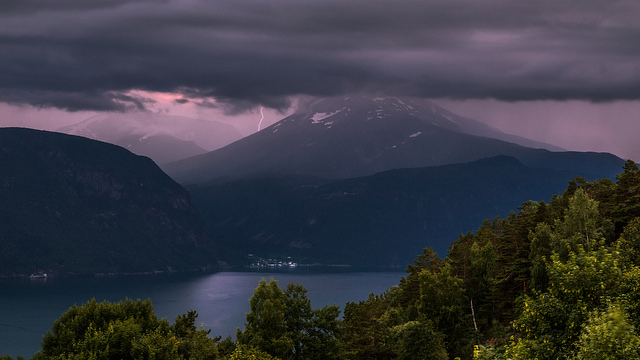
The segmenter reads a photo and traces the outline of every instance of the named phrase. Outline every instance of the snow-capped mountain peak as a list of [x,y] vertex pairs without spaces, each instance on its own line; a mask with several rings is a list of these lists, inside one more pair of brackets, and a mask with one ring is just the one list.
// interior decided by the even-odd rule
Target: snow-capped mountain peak
[[511,137],[477,121],[458,116],[428,100],[391,96],[350,95],[316,100],[303,105],[293,114],[260,131],[218,150],[169,165],[165,169],[179,181],[197,183],[221,177],[268,173],[283,173],[338,178],[366,175],[390,169],[439,165],[470,161],[502,154],[514,154],[522,150],[523,146]]

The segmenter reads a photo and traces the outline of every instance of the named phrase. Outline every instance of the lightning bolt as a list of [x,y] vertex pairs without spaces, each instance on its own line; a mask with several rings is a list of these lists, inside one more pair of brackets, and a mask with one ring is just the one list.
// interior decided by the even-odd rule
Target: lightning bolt
[[264,118],[263,107],[260,107],[260,111],[261,117],[258,124],[258,129],[256,130],[260,131],[261,130],[261,126]]

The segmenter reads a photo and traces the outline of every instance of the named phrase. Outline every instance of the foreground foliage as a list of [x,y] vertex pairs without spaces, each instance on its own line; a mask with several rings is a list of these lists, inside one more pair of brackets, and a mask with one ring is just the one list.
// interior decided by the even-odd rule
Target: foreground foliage
[[34,359],[194,359],[215,359],[217,355],[216,339],[208,338],[210,330],[198,329],[195,324],[198,314],[194,311],[178,316],[172,325],[165,320],[158,320],[149,300],[141,301],[126,300],[118,303],[98,302],[94,299],[84,305],[72,307],[54,322],[52,329],[43,337],[42,350],[35,355]]

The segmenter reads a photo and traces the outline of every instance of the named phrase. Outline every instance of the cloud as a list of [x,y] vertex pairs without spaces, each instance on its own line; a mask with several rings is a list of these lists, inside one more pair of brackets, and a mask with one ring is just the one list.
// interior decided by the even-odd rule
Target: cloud
[[182,0],[152,1],[130,0],[70,1],[26,0],[0,3],[0,101],[73,110],[124,110],[145,107],[145,100],[129,96],[135,90],[184,94],[184,100],[213,98],[226,104],[231,114],[259,105],[279,109],[289,106],[291,96],[304,95],[324,96],[359,91],[369,91],[454,99],[545,100],[577,100],[603,101],[640,99],[640,3],[634,0],[540,0],[446,0],[268,0]]

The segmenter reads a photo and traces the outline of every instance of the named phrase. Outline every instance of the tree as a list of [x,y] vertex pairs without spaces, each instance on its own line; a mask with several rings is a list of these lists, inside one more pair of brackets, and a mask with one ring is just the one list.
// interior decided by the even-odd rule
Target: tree
[[195,326],[198,315],[194,309],[184,314],[177,316],[174,323],[171,327],[172,332],[178,340],[178,353],[186,358],[211,359],[217,358],[219,352],[216,343],[220,338],[213,339],[208,337],[211,330],[199,329]]
[[420,316],[433,322],[435,329],[445,335],[447,352],[452,356],[462,356],[474,342],[472,323],[469,308],[470,300],[465,294],[462,280],[451,273],[451,266],[445,262],[438,272],[421,271],[420,276],[421,285],[418,309]]
[[624,258],[629,264],[640,265],[640,217],[638,217],[629,222],[623,231],[623,232],[617,242],[618,248]]
[[35,355],[33,359],[68,358],[95,359],[174,359],[182,358],[193,359],[214,359],[218,356],[215,340],[207,337],[208,331],[196,329],[195,324],[197,313],[192,311],[178,317],[175,324],[171,325],[165,320],[158,320],[155,314],[150,300],[126,300],[116,303],[103,302],[99,303],[94,299],[85,304],[72,307],[53,323],[52,330],[46,333],[42,342],[42,350]]
[[348,302],[345,306],[343,321],[342,335],[341,339],[345,347],[345,357],[349,359],[392,359],[396,357],[396,351],[391,329],[396,323],[386,316],[390,306],[389,296],[394,296],[394,291],[388,291],[380,295],[370,294],[368,299],[358,303]]
[[252,347],[244,345],[238,345],[232,353],[229,358],[229,360],[278,360],[278,358],[274,357],[267,353],[256,349]]
[[238,343],[242,345],[246,345],[282,359],[337,359],[341,358],[340,346],[336,337],[340,326],[339,316],[341,312],[337,306],[327,306],[316,310],[312,309],[310,302],[307,296],[307,290],[301,284],[288,284],[286,291],[282,292],[276,280],[271,279],[268,283],[263,278],[255,290],[250,301],[250,311],[247,315],[246,328],[244,332],[239,332]]
[[336,305],[328,305],[318,309],[314,309],[311,321],[311,326],[309,330],[309,341],[306,348],[306,356],[310,359],[343,359],[343,350],[338,338],[341,327],[341,323],[339,319],[340,315],[340,308]]
[[245,330],[238,340],[240,344],[248,345],[262,351],[281,358],[287,358],[293,351],[294,346],[293,341],[288,335],[285,320],[286,307],[284,294],[276,281],[272,279],[268,282],[262,278],[254,292],[250,302],[250,311],[246,316]]
[[441,332],[436,331],[431,321],[425,319],[422,321],[410,321],[393,328],[394,336],[398,344],[398,359],[403,360],[421,359],[426,360],[447,360],[448,356],[444,340],[445,336]]
[[513,324],[520,337],[508,347],[507,355],[514,359],[570,359],[575,355],[576,347],[583,325],[592,311],[603,309],[609,299],[616,299],[622,295],[625,269],[620,266],[618,251],[603,248],[587,253],[578,245],[578,252],[570,254],[566,261],[562,261],[557,253],[553,254],[548,265],[549,287],[545,293],[524,296],[522,303],[522,312]]
[[631,160],[627,160],[623,167],[624,172],[616,176],[617,182],[617,186],[615,196],[615,206],[612,212],[614,222],[619,233],[630,220],[640,216],[640,170],[637,164]]
[[551,254],[551,237],[552,231],[551,226],[545,223],[539,223],[530,234],[531,243],[530,246],[531,278],[531,285],[534,290],[540,292],[546,291],[548,284],[548,278],[546,270],[546,263]]
[[640,358],[640,337],[636,334],[634,326],[629,321],[628,316],[622,307],[612,302],[604,312],[594,312],[586,324],[580,337],[579,348],[576,359],[581,360],[613,360],[636,359]]
[[125,357],[130,355],[124,353],[130,351],[130,342],[132,336],[152,331],[161,325],[154,312],[150,300],[143,301],[139,300],[135,302],[129,299],[114,304],[106,302],[99,303],[94,299],[81,306],[75,306],[66,311],[52,326],[52,330],[46,333],[42,342],[42,355],[49,357],[59,356],[66,353],[94,352],[99,350],[101,346],[110,346],[110,351],[114,354],[121,354]]
[[306,294],[308,290],[298,283],[296,284],[288,284],[284,296],[284,303],[285,307],[284,318],[285,326],[288,336],[291,340],[293,345],[291,359],[302,359],[305,348],[310,341],[311,320],[313,315],[310,301]]

